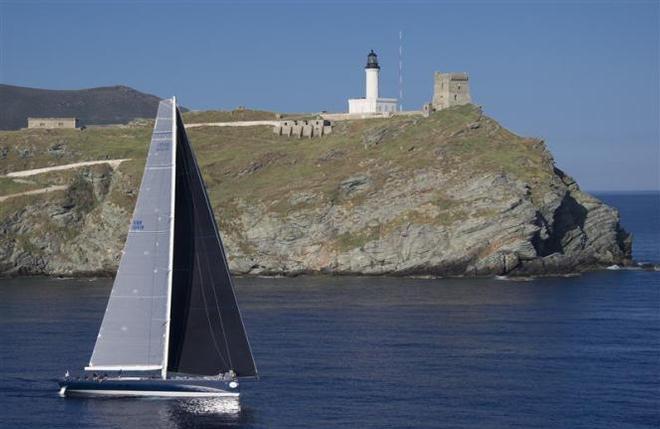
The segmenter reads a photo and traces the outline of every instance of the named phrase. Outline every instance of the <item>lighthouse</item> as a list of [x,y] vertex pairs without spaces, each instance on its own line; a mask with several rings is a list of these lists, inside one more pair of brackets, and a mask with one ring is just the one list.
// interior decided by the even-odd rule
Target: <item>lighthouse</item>
[[379,98],[379,80],[380,66],[378,62],[377,54],[372,49],[367,56],[367,63],[365,67],[365,81],[366,85],[365,98],[349,99],[349,114],[369,114],[373,113],[390,114],[396,111],[397,98]]
[[366,76],[366,99],[370,99],[373,100],[378,99],[379,91],[379,75],[380,67],[378,63],[377,56],[372,49],[367,58],[367,64],[365,68]]

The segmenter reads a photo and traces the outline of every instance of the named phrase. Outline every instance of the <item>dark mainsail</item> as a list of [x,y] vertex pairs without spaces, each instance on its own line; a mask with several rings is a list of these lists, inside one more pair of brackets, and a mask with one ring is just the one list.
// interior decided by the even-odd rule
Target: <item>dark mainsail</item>
[[177,110],[177,136],[175,204],[174,246],[170,328],[167,372],[201,375],[215,375],[232,370],[240,377],[256,376],[256,369],[236,300],[226,258],[202,177],[193,152],[186,135],[183,123]]

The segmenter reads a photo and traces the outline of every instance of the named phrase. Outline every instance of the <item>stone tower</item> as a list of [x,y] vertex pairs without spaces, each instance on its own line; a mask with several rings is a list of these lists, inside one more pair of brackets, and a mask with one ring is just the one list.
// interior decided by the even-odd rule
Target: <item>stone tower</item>
[[435,72],[434,81],[434,93],[432,103],[434,109],[439,110],[456,105],[462,105],[471,103],[471,99],[468,74],[464,72],[454,73],[447,73]]

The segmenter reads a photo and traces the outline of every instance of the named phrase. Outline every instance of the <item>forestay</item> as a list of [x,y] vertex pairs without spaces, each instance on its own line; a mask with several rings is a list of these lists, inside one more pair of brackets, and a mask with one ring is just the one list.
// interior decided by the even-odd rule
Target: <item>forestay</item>
[[160,102],[142,181],[121,260],[103,320],[89,365],[86,370],[161,370],[167,357],[165,350],[168,334],[169,306],[168,297],[171,284],[173,225],[174,182],[176,143],[175,100],[164,100]]

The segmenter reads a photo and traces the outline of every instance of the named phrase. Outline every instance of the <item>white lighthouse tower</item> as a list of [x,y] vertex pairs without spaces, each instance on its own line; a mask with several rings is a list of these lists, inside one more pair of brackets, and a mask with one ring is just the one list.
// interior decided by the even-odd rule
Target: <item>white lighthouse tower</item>
[[367,64],[365,68],[366,78],[366,99],[373,100],[378,99],[379,93],[379,75],[380,67],[377,61],[377,57],[373,50],[369,53],[368,58]]
[[367,63],[365,67],[366,79],[366,97],[357,99],[349,99],[349,113],[354,114],[377,113],[391,113],[396,111],[397,98],[379,98],[379,77],[380,67],[377,60],[377,56],[372,49],[367,58]]

